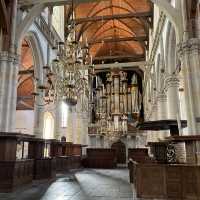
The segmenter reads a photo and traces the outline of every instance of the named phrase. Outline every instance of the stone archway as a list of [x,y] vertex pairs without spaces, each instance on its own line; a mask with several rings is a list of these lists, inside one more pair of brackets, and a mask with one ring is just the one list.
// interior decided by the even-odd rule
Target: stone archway
[[112,144],[111,147],[111,148],[116,150],[117,158],[117,163],[120,164],[125,164],[126,162],[126,147],[124,143],[120,140],[118,140],[118,141]]

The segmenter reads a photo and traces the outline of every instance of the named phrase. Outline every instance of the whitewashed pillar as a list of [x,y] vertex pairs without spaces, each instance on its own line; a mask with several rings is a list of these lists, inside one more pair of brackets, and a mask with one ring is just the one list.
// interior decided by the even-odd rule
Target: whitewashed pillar
[[[157,101],[154,101],[153,105],[152,106],[152,111],[150,121],[154,121],[158,120],[158,105]],[[158,141],[158,131],[151,131],[150,134],[151,134],[150,141],[154,141],[152,142]],[[147,138],[149,142],[149,138],[147,136]]]
[[166,88],[167,100],[168,116],[169,119],[177,119],[177,114],[179,111],[179,99],[178,94],[179,84],[179,80],[176,75],[171,75],[167,77],[165,81],[166,83]]
[[0,103],[0,131],[5,132],[11,132],[15,130],[15,121],[16,111],[17,91],[17,84],[18,64],[18,56],[4,51],[5,52],[0,52]]
[[72,111],[73,110],[69,109],[67,123],[67,133],[66,134],[67,138],[66,136],[67,142],[73,142],[73,127],[72,122],[73,124],[72,119]]
[[180,57],[181,63],[181,69],[183,73],[184,83],[185,94],[186,106],[187,119],[188,127],[188,133],[189,135],[193,135],[200,134],[200,108],[199,104],[200,100],[200,40],[197,38],[192,38],[178,45],[178,53]]
[[[157,103],[158,107],[157,108],[158,112],[157,119],[160,120],[166,120],[168,118],[167,113],[167,95],[164,93],[160,93],[159,95],[158,93],[157,99]],[[169,136],[169,131],[164,131],[160,130],[162,131],[158,131],[158,139],[163,139],[168,136]]]
[[60,139],[61,135],[61,131],[62,119],[62,101],[57,101],[56,103],[55,114],[55,118],[54,133],[55,139]]
[[44,118],[44,106],[42,106],[44,103],[43,99],[44,95],[44,92],[39,90],[38,87],[38,86],[42,84],[42,83],[41,79],[37,84],[36,93],[40,94],[35,97],[34,112],[34,135],[39,138],[43,138],[43,134]]

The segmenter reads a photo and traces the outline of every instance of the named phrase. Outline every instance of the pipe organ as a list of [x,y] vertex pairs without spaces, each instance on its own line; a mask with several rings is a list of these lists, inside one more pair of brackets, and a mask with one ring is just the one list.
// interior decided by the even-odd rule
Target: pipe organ
[[98,76],[98,83],[96,83],[96,101],[95,105],[96,117],[96,122],[98,125],[98,133],[109,137],[109,139],[115,140],[120,138],[120,136],[127,134],[128,130],[128,120],[129,118],[132,122],[138,119],[140,109],[141,101],[141,96],[138,87],[137,75],[135,74],[132,75],[131,80],[127,76],[127,72],[118,70],[114,70],[106,74],[106,81],[102,82]]

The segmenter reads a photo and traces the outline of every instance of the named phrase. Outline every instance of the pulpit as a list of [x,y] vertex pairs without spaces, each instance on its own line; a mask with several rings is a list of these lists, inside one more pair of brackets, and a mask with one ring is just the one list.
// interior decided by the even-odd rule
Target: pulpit
[[151,147],[150,148],[151,154],[152,154],[154,159],[158,162],[162,163],[166,163],[168,162],[167,153],[167,148],[169,144],[169,142],[165,141],[161,141],[159,142],[148,142],[147,146]]
[[[140,130],[155,131],[170,130],[170,134],[172,137],[175,136],[179,136],[179,133],[178,124],[176,120],[172,120],[168,119],[170,120],[166,120],[148,121],[144,122],[137,125],[137,128]],[[149,142],[148,145],[150,148],[151,152],[156,160],[159,162],[166,163],[168,162],[167,154],[167,150],[169,145],[169,141],[163,140],[165,141],[153,142]],[[181,128],[183,128],[187,127],[187,121],[185,120],[181,120],[180,122]],[[169,159],[174,161],[174,158],[172,158],[173,155],[171,154]],[[171,152],[174,150],[170,149]]]
[[[200,166],[197,165],[198,161],[198,146],[200,139],[200,137],[194,136],[179,136],[178,131],[178,126],[176,120],[159,120],[161,121],[145,122],[137,127],[141,130],[170,130],[171,136],[162,141],[156,142],[152,142],[148,143],[151,149],[153,155],[157,162],[148,163],[142,162],[136,162],[132,160],[129,161],[130,177],[132,183],[133,181],[136,192],[138,198],[153,198],[157,199],[161,198],[168,199],[200,199],[200,191],[199,193],[200,183],[199,181],[200,177]],[[173,163],[169,162],[169,156],[173,155],[174,151],[170,146],[176,146],[178,142],[182,142],[185,141],[187,158],[187,163],[180,163],[178,159],[174,160],[173,159]],[[181,121],[181,126],[184,127],[187,125],[186,121]],[[177,152],[177,148],[174,149],[176,154],[181,152]]]
[[186,163],[191,164],[195,164],[199,165],[200,163],[200,135],[190,135],[188,136],[175,136],[167,138],[167,139],[176,143],[185,143],[186,157]]
[[[169,120],[160,120],[152,121],[148,121],[141,123],[138,124],[137,127],[139,130],[159,131],[164,130],[170,130],[170,134],[171,136],[178,135],[179,135],[178,124],[176,120],[172,120],[168,119]],[[183,128],[187,127],[187,121],[185,120],[181,120],[180,122],[181,128]]]

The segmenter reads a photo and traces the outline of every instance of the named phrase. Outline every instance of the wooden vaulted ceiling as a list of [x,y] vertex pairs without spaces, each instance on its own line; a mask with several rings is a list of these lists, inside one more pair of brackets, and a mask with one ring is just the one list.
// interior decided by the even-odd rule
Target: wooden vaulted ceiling
[[[74,6],[75,17],[76,25],[76,36],[77,40],[85,42],[87,40],[89,44],[90,55],[92,55],[95,63],[105,63],[127,61],[138,61],[145,60],[145,51],[148,45],[148,41],[149,29],[151,25],[152,19],[152,11],[153,13],[152,5],[149,0],[106,0],[104,1],[99,1],[87,3],[78,4]],[[70,17],[71,5],[66,8],[66,16]]]
[[24,39],[22,43],[21,52],[21,61],[20,72],[18,78],[17,98],[17,110],[30,110],[34,109],[34,99],[32,93],[34,90],[33,74],[31,73],[21,73],[24,71],[31,70],[29,71],[33,70],[33,64],[34,66],[33,59],[32,50],[27,41]]

